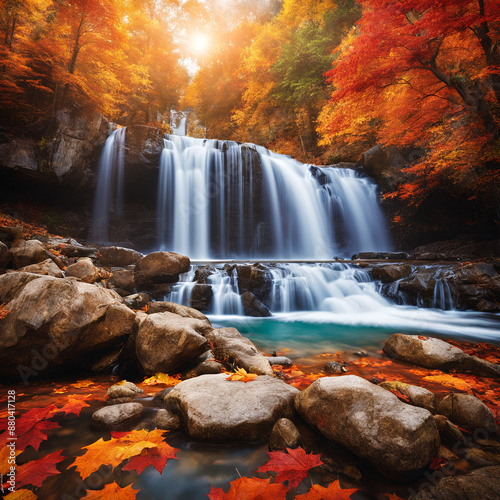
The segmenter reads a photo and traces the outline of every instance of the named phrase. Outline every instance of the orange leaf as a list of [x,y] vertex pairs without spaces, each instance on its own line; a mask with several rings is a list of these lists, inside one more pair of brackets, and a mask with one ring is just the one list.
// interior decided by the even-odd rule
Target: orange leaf
[[319,485],[314,485],[308,492],[308,493],[296,496],[296,500],[348,500],[352,494],[358,491],[358,489],[343,489],[341,488],[338,480],[329,485],[327,488],[325,488]]
[[13,492],[9,494],[4,497],[4,500],[37,500],[38,497],[31,491],[26,489],[21,489]]
[[450,387],[467,392],[471,392],[471,388],[469,384],[465,381],[451,375],[445,374],[440,375],[428,375],[422,379],[429,382],[438,383],[445,386]]
[[166,443],[162,442],[155,448],[148,448],[143,450],[140,455],[138,455],[130,459],[128,463],[121,470],[136,470],[139,475],[144,469],[150,465],[153,466],[161,475],[168,459],[176,459],[175,453],[179,450],[170,446]]
[[401,400],[407,403],[410,403],[410,401],[408,397],[403,394],[399,391],[395,389],[391,389],[390,392],[391,392]]
[[320,459],[320,455],[308,454],[300,446],[296,449],[287,448],[287,453],[281,451],[267,453],[271,458],[267,464],[259,468],[258,472],[273,471],[279,473],[276,477],[275,481],[280,482],[288,481],[289,489],[298,485],[301,481],[307,477],[310,469],[323,464]]
[[173,386],[178,384],[181,382],[180,375],[169,376],[168,374],[158,373],[153,376],[144,380],[142,383],[142,385],[150,386],[160,384],[164,384],[169,386]]
[[133,490],[131,485],[121,489],[117,483],[112,483],[107,485],[101,490],[87,490],[87,494],[84,498],[87,500],[108,499],[112,498],[114,500],[131,500],[135,499],[137,494],[138,490]]
[[21,466],[17,469],[16,480],[16,487],[20,488],[26,485],[30,484],[34,486],[40,487],[46,478],[51,475],[59,474],[60,473],[55,466],[66,458],[61,455],[62,450],[61,450],[45,456],[37,460],[31,461]]
[[68,398],[68,402],[58,411],[64,412],[65,415],[72,414],[79,416],[81,411],[84,407],[91,406],[83,400],[87,398],[91,395],[76,396],[72,396]]
[[287,489],[283,484],[270,483],[270,478],[266,479],[242,477],[231,482],[231,486],[228,492],[225,494],[222,488],[217,488],[212,487],[208,496],[210,500],[282,500],[286,499]]
[[229,374],[231,375],[225,379],[231,381],[242,381],[246,383],[251,381],[257,377],[259,375],[251,373],[247,373],[245,369],[241,368],[238,368],[233,374]]

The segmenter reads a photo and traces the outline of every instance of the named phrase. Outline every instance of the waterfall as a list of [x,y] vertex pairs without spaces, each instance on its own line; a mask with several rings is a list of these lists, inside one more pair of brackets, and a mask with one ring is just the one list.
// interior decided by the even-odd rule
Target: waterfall
[[122,216],[123,205],[124,201],[123,197],[124,187],[124,154],[125,128],[121,128],[112,132],[108,138],[102,151],[98,166],[98,178],[95,197],[91,236],[94,241],[105,242],[109,241],[108,231],[109,225],[109,216],[112,211],[117,216]]
[[446,310],[451,310],[455,309],[455,303],[452,292],[449,282],[450,282],[452,277],[449,274],[445,276],[441,269],[438,269],[434,275],[435,281],[434,291],[433,296],[432,307],[439,309]]
[[[274,153],[253,144],[241,144],[231,141],[206,140],[166,134],[155,184],[151,186],[151,194],[156,197],[156,247],[143,250],[171,250],[187,255],[193,260],[236,259],[289,260],[329,260],[336,256],[349,257],[356,252],[388,250],[391,245],[388,230],[378,203],[377,186],[357,171],[350,169],[305,165],[286,156]],[[110,136],[104,148],[100,164],[98,186],[96,193],[95,227],[91,238],[97,241],[108,241],[109,212],[119,215],[122,203],[124,158],[123,152],[124,128]],[[111,200],[114,192],[116,201],[114,206]]]

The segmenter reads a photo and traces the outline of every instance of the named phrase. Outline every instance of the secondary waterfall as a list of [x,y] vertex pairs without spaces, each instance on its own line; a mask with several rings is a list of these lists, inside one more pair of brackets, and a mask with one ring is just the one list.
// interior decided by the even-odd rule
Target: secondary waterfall
[[[349,257],[355,252],[388,250],[391,245],[385,221],[378,204],[377,185],[355,170],[340,168],[305,165],[286,156],[274,153],[253,144],[240,144],[229,141],[206,140],[166,134],[160,159],[156,184],[151,186],[151,196],[156,196],[157,203],[156,224],[156,248],[147,250],[168,250],[187,255],[194,260],[206,260],[235,258],[328,260],[336,256]],[[107,241],[108,212],[114,210],[113,197],[120,200],[120,185],[123,190],[123,156],[117,154],[125,133],[120,128],[120,135],[112,134],[103,151],[96,195],[95,223],[92,235],[96,241]]]

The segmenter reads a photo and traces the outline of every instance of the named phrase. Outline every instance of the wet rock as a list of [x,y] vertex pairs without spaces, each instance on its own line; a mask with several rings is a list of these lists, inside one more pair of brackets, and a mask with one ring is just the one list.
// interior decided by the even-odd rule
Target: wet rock
[[398,265],[387,265],[375,267],[372,271],[373,278],[376,280],[380,280],[384,283],[388,283],[405,278],[412,274],[412,267],[407,264],[402,264]]
[[207,374],[217,374],[222,372],[225,368],[223,364],[218,362],[214,360],[206,360],[201,363],[186,374],[186,378],[191,378]]
[[496,432],[497,428],[494,415],[488,407],[479,399],[472,395],[456,393],[446,396],[438,405],[438,409],[439,413],[446,416],[454,423],[461,427],[468,429],[485,429],[489,432]]
[[7,245],[0,241],[0,269],[5,269],[10,264],[11,260],[11,255],[7,246]]
[[178,281],[179,275],[188,271],[190,266],[190,259],[175,252],[153,252],[144,257],[137,262],[135,270],[135,278],[138,286],[154,283],[172,283]]
[[207,326],[211,326],[210,322],[206,316],[199,311],[193,308],[171,302],[157,301],[150,303],[148,307],[147,314],[153,314],[163,312],[170,312],[178,315],[183,317],[190,318],[198,319],[205,322]]
[[180,419],[178,415],[174,414],[170,411],[165,409],[159,409],[156,413],[153,419],[153,423],[157,428],[165,430],[175,430],[180,428],[182,424]]
[[139,393],[144,391],[131,382],[126,381],[122,381],[108,388],[107,395],[110,399],[126,397],[132,397]]
[[208,311],[213,295],[213,290],[211,285],[205,284],[196,284],[193,288],[191,296],[190,303],[191,307],[200,311]]
[[135,264],[144,257],[143,254],[132,249],[114,246],[109,246],[105,247],[101,247],[99,250],[100,255],[99,258],[100,263],[104,266],[111,267],[124,267]]
[[448,477],[441,479],[434,487],[428,483],[424,483],[423,487],[427,486],[429,487],[409,497],[413,500],[469,500],[473,499],[490,500],[497,500],[500,489],[500,466],[491,466],[474,470],[464,475]]
[[163,131],[157,128],[153,127],[137,125],[127,126],[125,142],[125,152],[127,172],[133,174],[135,170],[144,170],[148,168],[157,168],[161,153],[164,147],[164,139],[165,135]]
[[324,368],[324,371],[328,373],[343,373],[347,372],[347,368],[341,363],[334,361],[329,361]]
[[464,373],[471,373],[479,376],[490,377],[500,377],[500,366],[496,364],[486,361],[475,356],[471,356],[460,349],[450,344],[439,339],[428,337],[413,335],[406,335],[398,333],[392,335],[384,344],[383,351],[390,357],[428,368],[446,371],[451,370]]
[[204,321],[192,318],[187,318],[168,312],[148,315],[140,324],[135,340],[135,347],[137,358],[143,371],[148,375],[153,375],[157,373],[174,373],[186,364],[210,349],[210,345],[203,335],[209,332],[212,328]]
[[139,403],[125,403],[105,407],[98,410],[92,414],[92,426],[96,429],[103,430],[112,429],[121,425],[133,422],[139,419],[142,415],[144,411],[144,407]]
[[92,359],[94,355],[114,348],[125,341],[132,331],[135,315],[131,310],[121,303],[121,298],[112,291],[69,279],[15,272],[0,276],[0,294],[10,313],[0,324],[0,373],[10,378],[16,377],[26,379],[32,376],[51,371],[60,366],[75,368]]
[[412,276],[402,279],[399,283],[399,289],[412,294],[415,296],[421,296],[428,301],[433,299],[436,280],[435,279],[435,269],[427,268],[418,268]]
[[296,448],[300,446],[301,438],[300,433],[294,423],[287,418],[281,418],[274,424],[269,441],[269,447],[271,451],[284,450],[287,448]]
[[21,268],[32,264],[36,264],[46,260],[45,249],[42,243],[36,240],[16,240],[10,248],[10,252],[12,256],[13,263],[15,268]]
[[131,292],[136,288],[135,275],[133,270],[118,270],[113,272],[113,274],[109,281],[113,285],[117,288]]
[[272,285],[272,279],[270,271],[266,267],[261,264],[256,264],[252,265],[239,265],[235,267],[238,278],[239,293],[250,292],[261,301],[265,301],[271,291]]
[[173,390],[173,387],[169,387],[160,391],[155,394],[154,399],[158,399],[163,402],[167,394],[172,390]]
[[394,260],[407,259],[412,257],[412,255],[406,252],[361,252],[352,256],[352,260]]
[[124,297],[124,303],[132,309],[142,309],[147,305],[151,303],[151,296],[146,293],[142,292],[137,294],[129,295]]
[[216,273],[217,271],[215,267],[210,265],[204,265],[206,266],[198,267],[196,270],[194,275],[194,279],[193,281],[197,282],[199,284],[210,284],[209,276]]
[[291,367],[293,365],[293,361],[289,358],[284,356],[273,356],[271,357],[266,357],[266,358],[271,366],[280,365],[285,368]]
[[84,257],[97,257],[98,249],[94,247],[86,247],[79,244],[63,244],[58,246],[59,249],[62,255],[69,257],[81,258]]
[[444,415],[435,415],[434,418],[437,427],[442,441],[444,444],[453,445],[457,443],[465,443],[465,438],[461,431]]
[[165,406],[180,416],[186,431],[192,438],[212,441],[235,440],[239,439],[247,441],[268,438],[276,421],[281,418],[294,418],[293,398],[299,391],[276,378],[267,376],[260,376],[247,383],[240,381],[228,381],[226,373],[217,375],[205,375],[181,382],[165,397]]
[[474,448],[470,448],[466,449],[463,457],[469,464],[475,467],[481,467],[495,465],[500,465],[500,455]]
[[121,351],[121,345],[120,347],[111,352],[107,352],[101,357],[100,357],[91,365],[90,370],[95,373],[112,373],[113,369],[118,363],[119,356]]
[[257,299],[253,293],[246,291],[241,296],[241,300],[245,315],[255,317],[270,317],[271,314],[268,308]]
[[359,357],[367,357],[368,355],[366,351],[362,350],[358,351],[353,353],[353,354]]
[[75,263],[67,267],[66,272],[65,271],[67,277],[75,277],[86,283],[94,283],[98,279],[99,275],[99,271],[94,265],[90,258],[81,258]]
[[268,360],[260,353],[252,342],[248,338],[244,337],[234,328],[219,328],[211,331],[206,334],[207,340],[211,343],[214,355],[216,359],[233,364],[237,367],[243,368],[249,373],[255,373],[259,375],[267,375],[272,376],[273,372]]
[[467,284],[479,284],[488,283],[490,279],[498,275],[495,269],[492,265],[484,263],[472,263],[464,266],[457,270],[455,277],[455,281],[460,283]]
[[51,276],[61,278],[63,277],[63,273],[59,267],[50,259],[47,259],[37,264],[33,264],[29,266],[24,267],[18,270],[20,272],[24,272]]
[[431,461],[439,449],[439,436],[433,417],[427,410],[402,403],[398,398],[389,392],[359,377],[346,375],[341,377],[328,377],[317,380],[308,388],[296,396],[295,405],[299,414],[318,429],[328,439],[347,448],[355,454],[371,463],[373,467],[389,478],[400,481],[413,480]]
[[132,403],[133,401],[134,400],[130,397],[121,397],[117,398],[111,399],[106,402],[106,405],[109,406],[127,403]]
[[421,387],[408,384],[398,381],[390,381],[380,384],[380,386],[390,391],[394,390],[398,391],[409,399],[410,404],[426,409],[432,413],[435,413],[436,409],[436,399],[434,394],[430,391]]

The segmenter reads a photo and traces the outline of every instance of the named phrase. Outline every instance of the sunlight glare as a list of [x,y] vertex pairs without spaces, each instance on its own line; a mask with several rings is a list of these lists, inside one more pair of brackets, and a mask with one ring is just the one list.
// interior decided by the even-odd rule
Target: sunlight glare
[[196,33],[191,36],[190,43],[191,48],[195,55],[201,55],[207,52],[210,44],[210,38],[207,34],[201,33]]

